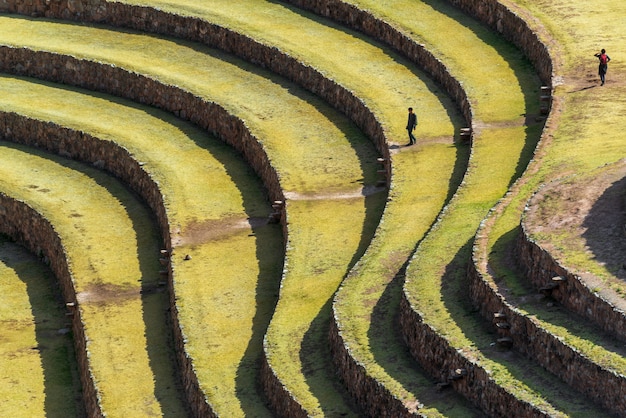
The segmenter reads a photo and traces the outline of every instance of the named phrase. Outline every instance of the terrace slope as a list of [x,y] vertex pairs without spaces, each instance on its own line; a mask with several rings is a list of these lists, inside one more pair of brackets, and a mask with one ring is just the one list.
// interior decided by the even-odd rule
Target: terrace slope
[[[256,394],[256,386],[261,335],[252,336],[253,323],[260,327],[268,322],[280,272],[282,240],[280,228],[268,226],[266,222],[269,212],[262,187],[252,172],[230,148],[191,124],[178,120],[164,112],[113,97],[41,82],[4,76],[0,78],[1,89],[7,93],[0,100],[0,109],[77,130],[127,149],[158,184],[164,200],[176,250],[181,253],[176,275],[177,298],[193,311],[215,315],[216,305],[245,311],[226,323],[196,319],[200,325],[185,329],[189,350],[198,364],[212,364],[211,371],[198,366],[200,380],[213,387],[217,405],[230,403],[232,412],[244,405],[261,413],[265,404]],[[233,269],[229,256],[215,258],[215,254],[233,252],[233,246],[237,246],[239,269]],[[233,294],[232,285],[237,287],[237,299],[221,300],[220,295]],[[204,270],[221,279],[207,281]],[[198,262],[180,262],[188,255]],[[204,327],[225,328],[230,332],[214,329],[207,331]],[[236,367],[244,370],[236,378]],[[219,343],[213,338],[217,334],[221,335]],[[211,302],[197,300],[211,297]],[[264,242],[261,249],[256,240]]]
[[[185,410],[176,382],[174,366],[169,356],[170,350],[164,312],[166,301],[163,293],[145,291],[155,287],[158,279],[158,263],[155,256],[158,252],[158,233],[148,212],[120,183],[91,168],[30,149],[26,152],[22,146],[4,143],[0,154],[2,171],[0,190],[16,199],[26,202],[49,220],[58,232],[68,255],[70,268],[74,275],[74,284],[88,344],[90,371],[95,378],[102,409],[113,414],[183,414]],[[154,322],[147,321],[145,316],[163,319]],[[110,296],[103,300],[98,294]]]
[[0,290],[3,296],[3,302],[0,309],[0,321],[3,331],[0,358],[0,416],[12,416],[17,409],[28,416],[41,416],[47,415],[57,417],[80,416],[82,409],[76,399],[80,399],[80,382],[78,382],[71,336],[62,307],[58,287],[50,270],[35,256],[4,237],[0,237]]
[[[279,165],[285,172],[289,170],[289,166],[295,168],[289,173],[295,173],[291,176],[286,174],[283,177],[284,182],[295,195],[305,196],[315,190],[316,186],[307,186],[317,181],[326,179],[326,183],[323,183],[325,191],[330,190],[337,192],[342,187],[339,183],[329,184],[327,180],[332,177],[337,175],[341,183],[346,182],[346,177],[350,178],[351,174],[346,176],[347,169],[354,166],[346,164],[348,156],[353,155],[353,149],[356,148],[358,153],[362,153],[363,164],[367,167],[367,153],[370,152],[370,166],[373,167],[375,154],[371,151],[371,143],[362,140],[360,146],[358,140],[358,134],[353,126],[342,125],[346,121],[340,117],[337,117],[332,120],[332,125],[341,126],[345,129],[345,133],[350,139],[342,143],[343,134],[335,130],[335,133],[330,132],[324,133],[323,130],[324,123],[316,122],[314,124],[316,131],[313,135],[309,131],[306,138],[299,138],[303,142],[297,146],[289,147],[289,158],[277,151],[271,150],[270,153],[278,161],[282,156],[285,161],[289,160],[290,164]],[[294,126],[294,121],[299,120],[299,117],[295,116],[293,112],[297,112],[299,108],[294,103],[295,98],[288,99],[284,96],[289,93],[285,92],[282,97],[280,92],[269,85],[269,84],[257,91],[264,96],[257,99],[257,111],[261,113],[259,120],[263,120],[267,119],[264,126],[272,126],[268,130],[276,134],[281,131],[297,129],[302,125]],[[324,147],[325,152],[329,152],[328,145],[333,147],[335,152],[342,157],[336,159],[335,168],[329,168],[329,164],[320,164],[315,162],[314,154]],[[262,108],[261,105],[264,100],[267,101],[267,91],[274,91],[273,100],[282,100],[283,103],[290,104],[280,115],[276,117],[281,120],[278,122],[267,116],[276,113],[276,108],[272,106],[275,102],[270,103],[267,108]],[[245,100],[250,100],[251,76],[241,78],[237,82],[225,83],[230,87],[237,87],[242,88],[246,91]],[[224,83],[228,76],[232,81],[238,72],[229,69],[222,78],[218,80],[210,76],[207,80]],[[293,156],[293,152],[307,153],[307,159],[303,160],[304,164],[298,165],[297,170],[292,162],[298,158]],[[352,204],[347,206],[339,206],[329,211],[336,215],[346,210],[350,211],[359,206]],[[269,148],[273,146],[279,147],[279,139],[284,139],[284,136],[278,135],[274,137],[269,138],[265,145]],[[307,122],[312,123],[310,116],[313,114],[321,114],[317,111],[310,108],[307,110],[300,109],[300,114],[305,114],[309,115]],[[352,203],[364,198],[362,193],[352,191],[350,194],[355,196],[351,198]],[[351,222],[359,222],[359,216],[347,216],[342,219],[350,219]],[[299,184],[295,186],[288,180],[295,178],[293,177],[297,177],[296,183],[304,183],[304,185]],[[369,182],[367,173],[364,180],[356,179],[356,183]],[[313,174],[320,172],[316,167],[323,167],[323,174],[319,176]],[[317,146],[315,141],[323,141],[325,147]],[[360,231],[362,227],[350,227],[349,230],[356,231]],[[186,60],[189,64],[190,69],[197,69],[190,61],[194,60]],[[230,99],[233,92],[229,91],[223,94]],[[320,101],[316,102],[317,107],[323,107]],[[346,248],[347,253],[351,258],[353,254]],[[70,43],[64,42],[64,48],[68,47]],[[283,121],[282,128],[275,128]],[[168,65],[161,65],[160,69],[163,70]],[[41,25],[36,25],[40,30],[44,30]],[[355,185],[350,185],[350,189],[354,189]],[[211,90],[205,86],[204,91]],[[343,146],[347,151],[340,150]],[[333,173],[338,170],[340,174]],[[305,175],[306,169],[310,170]],[[292,138],[297,136],[291,134]],[[303,92],[302,96],[307,96]],[[329,207],[328,202],[325,207]],[[319,255],[323,258],[323,253]],[[356,186],[357,191],[360,188]],[[271,138],[274,142],[269,141]],[[133,58],[137,58],[136,54]],[[176,59],[180,59],[179,55]],[[259,111],[260,107],[263,111]],[[302,196],[298,199],[302,200]],[[329,111],[326,113],[333,113]],[[306,164],[313,164],[313,166]]]

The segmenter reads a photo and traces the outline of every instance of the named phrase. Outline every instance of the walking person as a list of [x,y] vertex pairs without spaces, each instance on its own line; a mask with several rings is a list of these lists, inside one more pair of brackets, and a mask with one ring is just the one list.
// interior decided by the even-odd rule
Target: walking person
[[408,119],[406,128],[408,132],[409,140],[409,144],[408,142],[407,146],[413,145],[416,143],[416,139],[414,135],[413,136],[413,132],[416,128],[418,121],[417,122],[417,117],[415,113],[413,113],[413,108],[409,106],[408,111]]
[[608,62],[612,59],[606,54],[606,50],[603,48],[600,53],[597,53],[593,55],[599,59],[599,67],[598,71],[601,81],[601,85],[605,85],[605,77],[608,67]]

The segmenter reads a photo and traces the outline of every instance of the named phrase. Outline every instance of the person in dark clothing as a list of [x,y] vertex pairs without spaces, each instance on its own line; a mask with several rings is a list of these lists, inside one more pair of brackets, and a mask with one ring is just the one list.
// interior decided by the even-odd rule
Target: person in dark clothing
[[414,135],[413,136],[413,132],[416,128],[418,122],[417,121],[417,117],[415,113],[413,113],[413,108],[409,106],[408,111],[408,119],[406,128],[408,132],[409,140],[409,144],[408,142],[407,146],[413,145],[416,143],[416,139]]
[[610,57],[606,54],[606,50],[602,49],[600,53],[597,53],[593,55],[599,59],[599,67],[598,71],[601,81],[601,85],[605,85],[605,77],[608,67],[608,62],[610,61]]

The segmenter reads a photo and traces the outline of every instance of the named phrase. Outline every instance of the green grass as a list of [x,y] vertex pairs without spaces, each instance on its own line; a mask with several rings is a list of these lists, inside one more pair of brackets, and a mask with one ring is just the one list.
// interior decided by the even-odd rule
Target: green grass
[[89,341],[90,363],[102,401],[103,409],[114,415],[168,413],[180,413],[183,409],[174,382],[173,365],[170,361],[164,317],[165,295],[157,292],[142,296],[142,289],[153,287],[158,279],[158,237],[151,216],[135,198],[118,182],[96,170],[54,157],[45,156],[33,150],[23,151],[21,147],[4,144],[0,155],[2,159],[0,189],[32,206],[52,223],[62,239],[67,252],[87,337]]
[[[260,138],[281,178],[284,189],[295,196],[310,196],[322,190],[326,193],[342,195],[358,194],[363,185],[373,183],[376,178],[375,154],[371,143],[345,118],[338,115],[317,98],[304,92],[293,94],[298,88],[263,71],[253,72],[253,67],[203,47],[178,46],[171,41],[130,34],[123,36],[112,31],[41,22],[34,23],[24,19],[7,19],[6,24],[15,25],[16,29],[31,28],[29,46],[50,49],[54,46],[67,53],[71,46],[72,54],[107,61],[152,75],[166,82],[173,83],[222,103],[245,120],[255,135]],[[189,326],[185,326],[185,332],[191,333],[196,319],[191,306],[180,300],[185,317],[185,309],[189,309]],[[360,242],[362,227],[346,230],[350,240]],[[97,46],[108,54],[97,55],[92,45],[82,39],[99,39]],[[222,363],[232,370],[233,358],[223,357]],[[345,213],[357,213],[360,205],[350,205]],[[45,40],[53,37],[57,39],[66,38],[61,47],[53,41]],[[223,318],[213,325],[219,328],[229,323]],[[195,265],[197,257],[193,257],[191,262],[182,264],[176,258],[177,265]],[[249,299],[240,299],[243,306],[254,306]],[[135,48],[139,42],[145,47],[143,55]],[[192,250],[180,248],[180,257]],[[256,250],[254,246],[246,246],[248,254]],[[206,387],[207,393],[214,392],[213,385]],[[190,289],[195,289],[194,281],[188,280]],[[103,39],[108,39],[111,45],[103,46]],[[296,224],[295,215],[290,215],[291,223]],[[209,371],[214,363],[206,360],[211,366],[203,366]],[[196,274],[202,267],[194,267],[192,271]],[[348,261],[354,256],[347,249]],[[328,246],[327,251],[333,253],[336,249]],[[339,280],[348,268],[343,267]],[[150,55],[155,50],[159,51],[158,56]],[[336,213],[319,216],[341,216]],[[230,408],[236,402],[226,402]],[[342,215],[351,220],[353,215]],[[25,43],[20,40],[13,40],[17,43]],[[181,235],[187,234],[183,228]]]
[[[423,43],[438,56],[458,79],[462,81],[474,106],[474,116],[479,125],[487,122],[495,125],[479,136],[479,150],[485,157],[478,163],[471,164],[474,171],[485,165],[482,182],[488,184],[491,180],[501,188],[494,191],[478,186],[479,196],[469,197],[468,210],[458,217],[458,225],[450,227],[449,240],[436,254],[449,254],[455,239],[462,230],[469,237],[489,205],[473,201],[487,198],[489,203],[506,190],[506,186],[519,170],[519,164],[529,157],[527,138],[530,143],[538,136],[538,127],[524,129],[519,115],[538,110],[536,105],[525,103],[538,91],[538,82],[529,65],[512,46],[451,7],[440,5],[435,8],[424,2],[391,1],[383,2],[354,1],[353,3],[374,12],[378,16],[398,27],[418,42]],[[460,181],[461,170],[449,185],[436,182],[443,173],[452,170],[443,164],[455,164],[465,168],[462,148],[455,163],[454,155],[441,149],[426,150],[434,155],[424,154],[418,165],[424,172],[414,180],[396,176],[393,193],[375,242],[357,268],[346,281],[338,295],[336,307],[342,323],[342,332],[357,359],[366,365],[368,372],[394,392],[409,401],[415,397],[425,404],[420,412],[435,415],[443,411],[447,414],[466,414],[460,406],[458,411],[450,411],[450,400],[428,401],[428,390],[423,387],[416,391],[419,383],[407,362],[400,363],[396,360],[402,350],[389,348],[394,332],[369,321],[378,312],[386,312],[389,317],[395,312],[391,299],[391,286],[387,284],[414,247],[425,234],[442,206]],[[444,263],[437,263],[432,274],[438,274]],[[403,167],[402,163],[395,162],[395,166]],[[409,232],[414,236],[406,239]],[[424,275],[420,267],[419,276]]]
[[[623,117],[624,101],[619,93],[623,91],[623,86],[606,84],[612,91],[597,88],[597,60],[591,56],[602,47],[609,49],[617,47],[622,35],[606,38],[597,32],[611,33],[611,22],[624,17],[623,2],[602,1],[592,4],[581,2],[529,2],[521,0],[514,2],[530,10],[559,42],[553,51],[558,61],[567,64],[557,69],[557,75],[564,76],[566,82],[555,90],[562,107],[557,114],[549,136],[545,139],[537,160],[509,199],[502,203],[481,234],[487,235],[488,241],[480,246],[477,255],[483,263],[488,260],[498,279],[516,296],[525,296],[528,284],[522,284],[517,272],[509,270],[501,256],[507,249],[517,231],[525,203],[541,184],[550,180],[575,173],[586,173],[598,166],[611,163],[623,156],[624,141],[620,133]],[[577,347],[593,359],[608,367],[623,371],[623,354],[613,348],[611,342],[605,342],[590,329],[581,327],[581,323],[541,305],[526,303],[519,306],[536,316],[542,325],[569,343]],[[565,238],[543,233],[541,239],[556,245],[561,241],[566,247],[571,237]],[[552,211],[559,210],[559,201],[543,201],[544,208]],[[582,263],[586,269],[596,270],[595,262],[588,260]],[[585,183],[586,175],[581,175],[572,180]],[[492,276],[483,270],[484,275],[492,281]],[[593,7],[594,12],[590,13],[589,7]],[[598,46],[600,37],[604,41]]]
[[[254,364],[260,355],[263,324],[267,325],[276,299],[277,279],[280,275],[282,260],[282,232],[275,226],[253,226],[246,220],[251,217],[253,225],[269,215],[269,209],[260,182],[232,149],[198,129],[165,113],[108,96],[89,93],[56,85],[0,76],[0,87],[8,93],[0,99],[0,109],[13,111],[34,118],[51,121],[111,140],[129,150],[158,183],[163,194],[176,241],[176,289],[183,327],[188,340],[187,349],[193,356],[202,386],[215,402],[215,407],[224,413],[239,414],[250,407],[259,415],[265,406],[255,392],[258,364]],[[225,328],[219,340],[205,328]],[[238,254],[238,269],[233,269],[232,254]],[[192,255],[192,261],[181,261],[186,254]],[[216,229],[222,230],[217,234],[210,232]],[[88,117],[97,113],[100,118]],[[229,312],[220,312],[222,306]]]
[[54,285],[52,273],[33,256],[4,237],[0,237],[0,290],[3,296],[0,308],[0,322],[3,330],[0,344],[0,415],[16,417],[48,416],[57,418],[80,415],[80,407],[75,398],[80,395],[71,336],[61,303],[58,287]]
[[437,411],[454,417],[454,408],[462,416],[467,413],[467,407],[452,396],[431,396],[433,382],[415,368],[413,361],[397,342],[395,316],[400,294],[400,287],[390,282],[412,251],[414,246],[423,236],[441,208],[455,184],[448,179],[456,164],[462,166],[470,150],[466,145],[436,144],[420,144],[409,152],[395,154],[393,158],[395,170],[393,187],[383,220],[371,245],[364,256],[343,283],[335,299],[334,309],[339,321],[343,338],[350,347],[352,355],[362,364],[366,366],[368,374],[385,385],[387,389],[406,402],[418,401],[425,405],[419,412],[433,414]]

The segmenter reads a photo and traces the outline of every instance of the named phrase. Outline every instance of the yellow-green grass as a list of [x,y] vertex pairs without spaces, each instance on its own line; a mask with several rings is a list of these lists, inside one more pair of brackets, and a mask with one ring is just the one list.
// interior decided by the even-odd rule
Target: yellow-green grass
[[370,108],[384,127],[390,142],[404,144],[408,142],[406,131],[406,109],[410,106],[416,108],[420,122],[415,136],[430,135],[440,131],[439,123],[447,119],[441,117],[440,89],[432,84],[425,85],[421,80],[425,76],[411,63],[391,50],[357,32],[349,30],[311,13],[301,11],[274,1],[252,0],[239,1],[215,0],[208,2],[198,2],[190,0],[153,0],[149,1],[125,0],[120,3],[142,5],[186,16],[194,16],[248,35],[265,44],[278,47],[282,51],[313,67],[353,92]]
[[447,2],[426,0],[417,1],[413,0],[344,0],[345,3],[353,4],[370,12],[374,15],[389,23],[420,44],[442,61],[454,77],[461,81],[473,108],[475,122],[508,122],[517,118],[523,113],[533,109],[520,108],[520,93],[530,98],[538,92],[539,82],[531,66],[524,58],[522,53],[496,33],[490,30]]
[[[553,127],[545,138],[536,162],[515,189],[510,199],[501,205],[484,232],[488,239],[487,243],[477,248],[477,256],[486,261],[487,254],[490,266],[504,285],[521,295],[527,292],[515,272],[507,268],[500,255],[504,254],[516,234],[525,204],[534,192],[545,182],[575,173],[581,173],[570,181],[581,181],[581,188],[587,181],[587,174],[597,167],[612,163],[624,157],[625,142],[621,133],[625,125],[623,116],[626,110],[623,84],[617,80],[618,74],[623,65],[617,60],[610,62],[606,86],[598,86],[597,59],[592,56],[602,47],[619,54],[625,35],[617,29],[626,17],[626,5],[620,1],[580,2],[530,2],[523,0],[515,0],[515,4],[523,7],[539,20],[550,36],[557,40],[555,51],[558,60],[564,64],[557,68],[557,77],[561,82],[555,91],[559,114],[553,115]],[[599,277],[609,279],[605,268],[598,265],[595,260],[583,259],[577,256],[579,269],[592,271]],[[531,234],[532,238],[558,244],[562,237],[548,234],[542,237]],[[570,330],[569,325],[561,333],[562,339],[575,340],[580,331]]]
[[478,240],[477,245],[474,249],[474,256],[479,262],[479,269],[484,277],[502,289],[501,295],[506,295],[505,300],[519,310],[521,314],[529,317],[540,326],[596,363],[619,374],[626,374],[626,353],[623,349],[623,345],[599,331],[596,327],[579,317],[536,297],[536,290],[531,289],[527,280],[523,279],[520,272],[511,266],[508,260],[513,251],[514,239],[520,233],[518,226],[524,203],[519,194],[515,194],[510,201],[503,201],[480,229],[479,236],[484,236],[487,240]]
[[[507,301],[520,310],[522,314],[530,316],[541,326],[597,363],[623,374],[625,363],[624,353],[621,346],[617,346],[615,342],[588,325],[584,320],[555,308],[548,306],[544,300],[537,301],[531,296],[528,282],[520,277],[521,272],[511,268],[508,258],[516,237],[520,232],[518,227],[526,202],[540,182],[541,174],[532,173],[536,176],[525,177],[512,194],[510,199],[504,200],[496,209],[479,232],[479,237],[485,237],[484,241],[479,239],[474,249],[474,256],[478,261],[479,270],[487,280],[495,280],[498,286],[504,290],[502,294],[507,295]],[[592,408],[588,401],[579,398],[576,402],[570,401],[566,408],[581,408],[585,404],[585,408]],[[581,409],[578,416],[588,416],[592,413]],[[593,414],[605,414],[605,412],[598,411]]]
[[[608,189],[600,189],[600,180],[608,187],[618,189],[619,185],[615,184],[623,173],[615,169],[621,166],[610,165],[575,176],[570,177],[549,185],[542,190],[542,194],[531,201],[533,211],[525,215],[526,232],[530,234],[537,243],[550,252],[552,257],[571,271],[584,275],[590,274],[602,281],[604,286],[612,289],[617,293],[623,295],[626,289],[622,280],[618,277],[619,271],[622,267],[622,260],[610,263],[605,263],[600,253],[596,239],[605,239],[614,235],[609,233],[601,227],[597,226],[586,227],[583,220],[581,224],[575,223],[569,225],[566,221],[558,225],[553,224],[565,217],[570,206],[570,202],[581,197],[605,199],[607,194],[614,194]],[[544,219],[548,221],[554,226],[544,229],[542,223]],[[609,239],[599,245],[613,245]],[[588,216],[595,217],[600,215],[594,215],[592,208]],[[618,198],[622,196],[622,190],[617,190]],[[620,235],[622,225],[615,225],[619,230]],[[593,206],[595,202],[591,201],[588,205]],[[584,227],[585,233],[580,235]]]
[[[524,122],[520,115],[538,111],[538,107],[526,102],[537,96],[539,83],[529,64],[514,47],[455,9],[442,3],[436,9],[424,2],[388,1],[384,2],[350,1],[399,28],[439,56],[454,75],[462,81],[474,106],[474,117],[480,127],[484,123],[502,123],[501,136],[505,138],[493,154],[509,153],[507,159],[493,158],[489,159],[490,169],[503,179],[511,181],[520,170],[518,166],[528,160],[532,146],[539,136],[538,126],[527,131],[521,128],[510,128],[506,126],[521,126]],[[342,325],[342,335],[348,341],[352,352],[362,364],[366,364],[369,372],[402,398],[410,401],[417,395],[408,388],[418,385],[402,372],[407,366],[396,361],[397,354],[388,352],[392,331],[385,333],[367,322],[379,312],[385,312],[385,304],[379,300],[386,293],[388,298],[393,287],[387,285],[432,223],[448,195],[455,192],[454,186],[461,180],[457,177],[449,185],[436,178],[439,165],[452,162],[442,154],[423,158],[419,165],[426,173],[411,180],[409,175],[401,176],[396,172],[391,200],[383,218],[383,223],[370,250],[345,282],[337,296],[336,309]],[[416,397],[425,404],[420,412],[434,414],[451,407],[444,401],[428,403],[428,392],[422,389],[424,398]],[[433,183],[410,190],[420,180]],[[401,248],[402,234],[412,234]],[[462,411],[446,411],[445,414],[467,413]],[[390,317],[396,310],[387,307]],[[496,136],[497,129],[491,129],[491,136]]]
[[0,290],[2,297],[0,308],[0,323],[2,327],[2,336],[0,340],[0,416],[21,417],[47,416],[60,418],[78,416],[81,412],[80,403],[75,400],[80,397],[80,383],[78,379],[70,330],[62,308],[59,291],[52,274],[36,257],[0,235]]
[[166,295],[155,290],[158,279],[158,235],[150,213],[117,181],[91,168],[9,144],[3,144],[0,154],[0,189],[15,198],[24,201],[49,220],[60,236],[67,253],[88,344],[91,371],[98,389],[103,410],[112,416],[139,416],[155,414],[182,414],[184,410],[177,388],[173,364],[170,358],[170,349],[164,309],[166,305]]
[[[554,395],[559,390],[549,388],[555,385],[554,379],[549,385],[541,384],[550,377],[543,376],[535,380],[523,375],[522,370],[532,370],[532,363],[519,366],[499,357],[490,346],[495,337],[483,331],[481,321],[472,314],[466,296],[465,266],[470,256],[470,244],[477,227],[488,211],[506,191],[520,152],[505,152],[511,145],[510,138],[515,136],[514,131],[507,135],[500,130],[492,132],[485,131],[475,140],[472,163],[464,182],[435,227],[421,243],[408,268],[404,291],[410,303],[420,314],[424,321],[443,335],[454,349],[461,350],[466,357],[475,361],[490,372],[496,382],[520,398],[538,405],[553,414],[560,414],[552,403],[569,413],[577,413],[575,408],[562,394]],[[494,165],[494,155],[500,156]],[[511,131],[524,129],[512,127]]]
[[[100,29],[46,22],[32,22],[22,19],[10,19],[25,32],[23,25],[30,27],[28,46],[43,48],[51,37],[58,39],[64,38],[63,47],[57,45],[58,49],[68,53],[68,45],[73,45],[73,54],[115,63],[178,85],[210,99],[221,102],[234,113],[243,118],[256,136],[260,138],[280,176],[286,192],[310,196],[321,190],[325,193],[346,194],[359,194],[364,184],[372,184],[376,178],[375,154],[372,146],[354,126],[318,99],[301,91],[293,85],[271,77],[266,73],[249,71],[253,67],[197,45],[193,49],[165,40],[138,35],[117,33]],[[111,44],[105,55],[94,56],[93,45],[83,44],[82,39],[108,38]],[[351,220],[355,211],[361,210],[357,204],[342,206],[343,213],[332,212],[324,216],[343,216]],[[316,242],[309,242],[310,247],[322,256],[323,250],[334,254],[335,248],[331,245],[322,249]],[[348,231],[352,236],[350,240],[360,242],[363,226]],[[143,57],[136,49],[136,44],[142,44]],[[349,255],[348,261],[353,257],[355,248],[344,253]],[[53,41],[44,49],[49,49],[57,43]],[[313,318],[303,318],[304,324],[310,322]],[[338,281],[348,268],[344,267]],[[152,56],[149,51],[159,51]],[[289,215],[292,223],[295,215]],[[23,43],[14,38],[16,44]]]
[[[282,260],[282,236],[279,228],[259,222],[269,215],[268,205],[258,179],[232,149],[194,126],[176,119],[167,113],[112,97],[30,80],[5,76],[0,78],[0,88],[6,93],[0,99],[0,110],[11,111],[36,119],[51,121],[116,143],[130,151],[159,185],[173,230],[176,247],[175,290],[183,328],[187,339],[186,350],[192,357],[201,386],[217,411],[227,415],[243,415],[242,408],[253,409],[255,414],[261,414],[264,409],[263,402],[255,392],[258,368],[255,363],[261,352],[262,331],[269,321],[275,301]],[[192,255],[192,261],[177,262],[186,255]]]

